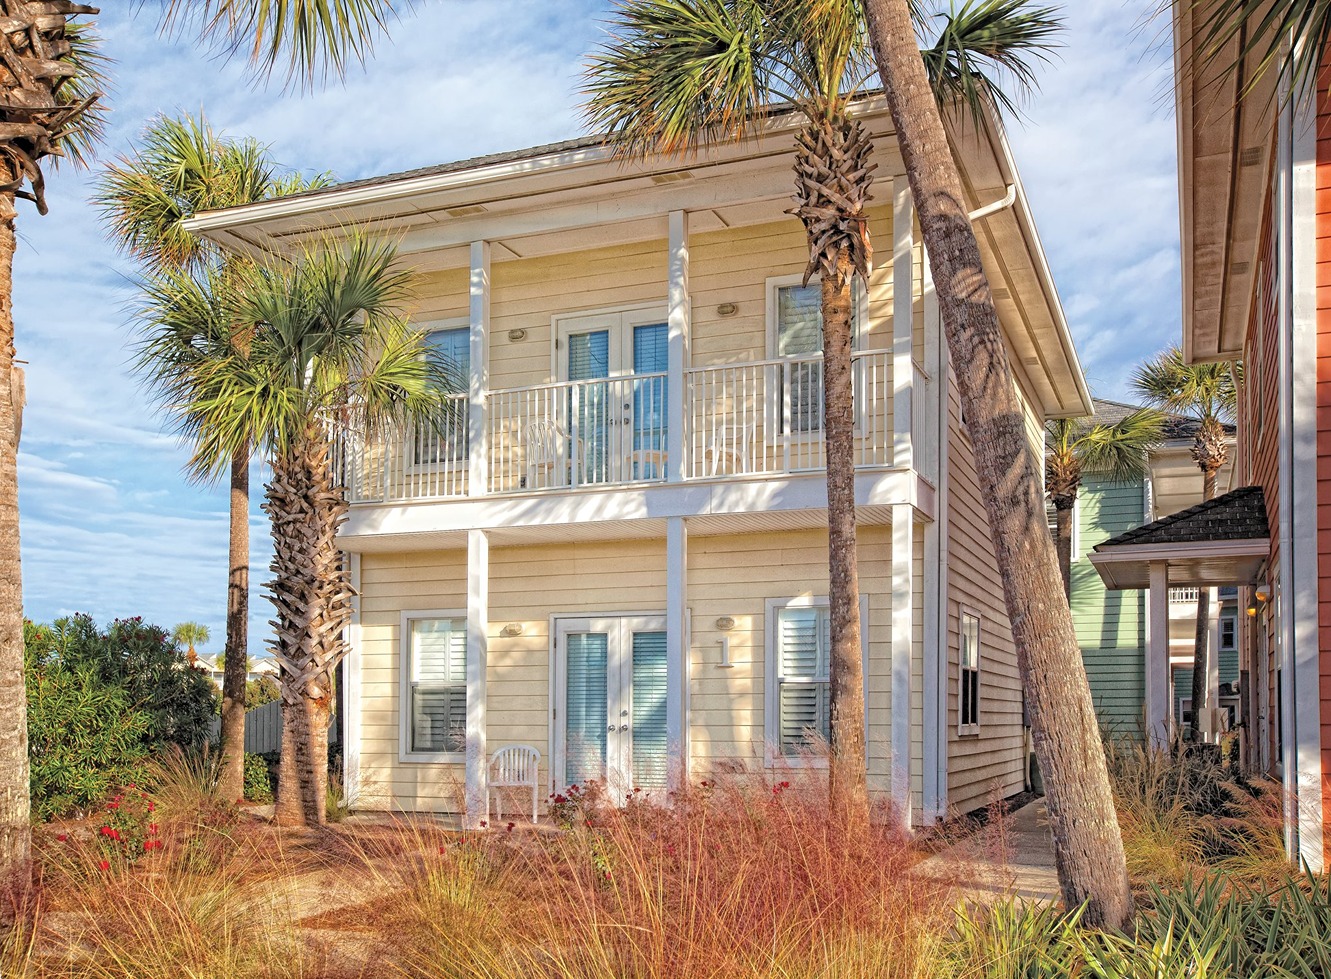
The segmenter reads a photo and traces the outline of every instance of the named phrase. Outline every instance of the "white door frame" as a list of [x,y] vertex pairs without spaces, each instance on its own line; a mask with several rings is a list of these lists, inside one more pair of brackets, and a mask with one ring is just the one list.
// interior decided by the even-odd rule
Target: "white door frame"
[[552,748],[549,769],[552,781],[551,792],[561,791],[568,783],[566,776],[567,670],[567,637],[571,634],[590,632],[607,632],[607,725],[612,718],[619,729],[614,738],[607,737],[605,786],[614,802],[623,804],[632,773],[632,732],[629,722],[630,702],[624,699],[624,690],[632,684],[631,637],[634,632],[667,632],[667,615],[659,612],[630,612],[626,613],[585,614],[552,617],[551,635],[553,640],[550,701],[552,705],[549,743]]

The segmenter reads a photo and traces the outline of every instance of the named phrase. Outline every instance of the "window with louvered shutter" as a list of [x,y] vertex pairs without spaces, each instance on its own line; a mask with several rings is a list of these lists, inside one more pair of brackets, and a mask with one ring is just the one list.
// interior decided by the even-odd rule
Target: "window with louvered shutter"
[[830,623],[827,607],[794,607],[779,609],[776,619],[778,712],[779,716],[779,747],[783,755],[799,754],[830,739]]
[[409,670],[410,712],[410,752],[460,753],[465,750],[467,693],[466,678],[466,622],[461,619],[415,619],[410,622]]
[[963,610],[960,615],[960,647],[958,683],[959,730],[961,734],[975,733],[979,729],[980,710],[980,617],[974,613]]
[[565,779],[568,784],[580,784],[592,779],[606,778],[607,671],[608,637],[605,633],[574,633],[567,637],[567,693],[565,725],[566,737],[566,756]]
[[665,632],[634,632],[632,639],[632,785],[645,791],[664,790],[667,786],[667,649]]

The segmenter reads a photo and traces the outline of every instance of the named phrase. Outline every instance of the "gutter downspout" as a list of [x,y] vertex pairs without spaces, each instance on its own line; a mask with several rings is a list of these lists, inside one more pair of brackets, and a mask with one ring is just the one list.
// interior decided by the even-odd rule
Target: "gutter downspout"
[[1010,208],[1016,202],[1016,187],[1015,183],[1008,183],[1005,196],[999,200],[971,212],[968,216],[970,221],[974,222]]

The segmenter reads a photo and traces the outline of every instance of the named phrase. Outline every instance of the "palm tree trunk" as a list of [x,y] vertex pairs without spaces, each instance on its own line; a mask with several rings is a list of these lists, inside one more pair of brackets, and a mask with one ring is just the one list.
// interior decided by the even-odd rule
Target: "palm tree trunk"
[[335,536],[348,510],[343,492],[333,484],[330,449],[317,424],[311,424],[295,446],[275,459],[263,509],[270,515],[274,541],[273,580],[267,583],[277,614],[274,652],[281,668],[283,728],[276,823],[286,826],[317,825],[326,821],[328,727],[333,697],[333,671],[345,654],[344,631],[350,620],[352,589]]
[[1031,719],[1035,749],[1044,776],[1060,886],[1068,908],[1086,904],[1084,920],[1089,925],[1118,928],[1127,923],[1132,906],[1123,848],[1092,700],[1068,605],[1061,593],[1057,559],[1046,525],[1037,461],[1027,438],[1011,370],[955,163],[918,49],[907,0],[866,0],[869,31],[935,279],[952,364],[957,372],[963,409],[970,424],[981,494],[984,499]]
[[226,631],[221,728],[222,767],[219,785],[223,798],[229,801],[242,799],[244,792],[244,762],[245,698],[248,661],[247,642],[248,619],[249,509],[249,452],[247,447],[234,454],[231,462],[229,560]]
[[[1202,711],[1214,705],[1208,704],[1209,681],[1210,596],[1208,587],[1199,586],[1198,593],[1191,694],[1192,709],[1189,725],[1189,739],[1193,742],[1200,742],[1202,738]],[[1205,468],[1203,472],[1203,503],[1214,498],[1217,470]]]
[[[12,298],[12,268],[16,247],[14,194],[0,194],[0,896],[27,889],[31,877],[29,773],[17,475],[17,411],[12,383],[15,355]],[[0,181],[11,180],[11,165],[0,162]],[[0,920],[7,915],[11,902],[0,902]]]
[[1071,590],[1070,569],[1072,557],[1072,534],[1073,512],[1071,508],[1060,507],[1056,501],[1055,505],[1056,523],[1056,546],[1059,569],[1063,584],[1064,594],[1070,605]]
[[852,285],[853,273],[847,247],[838,250],[836,275],[823,275],[821,283],[824,344],[823,373],[829,539],[829,581],[831,725],[830,789],[835,804],[850,818],[867,818],[865,719],[860,628],[855,501],[854,436],[854,412],[851,355]]

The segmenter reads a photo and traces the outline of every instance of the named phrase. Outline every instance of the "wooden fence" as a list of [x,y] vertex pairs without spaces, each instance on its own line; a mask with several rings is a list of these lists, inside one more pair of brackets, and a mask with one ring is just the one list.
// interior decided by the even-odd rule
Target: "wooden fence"
[[[246,711],[244,746],[245,753],[264,753],[280,750],[282,729],[281,704],[280,699]],[[330,744],[335,744],[339,741],[340,729],[336,715],[330,722],[329,736]],[[210,733],[215,740],[220,736],[220,717],[212,719]]]

